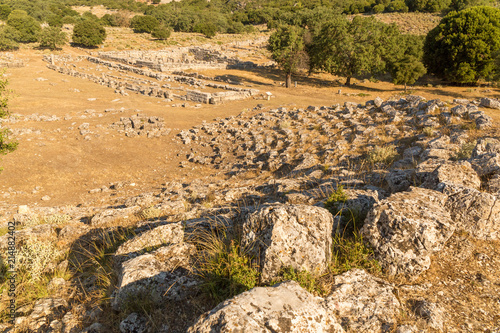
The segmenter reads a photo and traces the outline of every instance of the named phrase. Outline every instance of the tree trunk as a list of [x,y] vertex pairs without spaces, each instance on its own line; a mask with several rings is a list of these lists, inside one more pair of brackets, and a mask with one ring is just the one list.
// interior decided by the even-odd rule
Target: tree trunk
[[404,87],[404,91],[406,94],[407,90],[407,84],[405,81]]
[[285,86],[286,88],[290,88],[292,84],[292,77],[291,73],[286,73],[286,79]]
[[345,86],[350,86],[351,84],[351,78],[352,77],[348,76],[345,83]]

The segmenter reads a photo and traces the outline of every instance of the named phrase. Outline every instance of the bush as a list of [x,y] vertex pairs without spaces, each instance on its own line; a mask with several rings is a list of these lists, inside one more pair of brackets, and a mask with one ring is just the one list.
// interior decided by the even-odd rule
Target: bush
[[151,36],[154,38],[162,40],[165,40],[169,38],[171,34],[171,29],[167,27],[163,26],[160,26],[156,28],[151,32]]
[[331,269],[334,274],[341,274],[355,268],[363,269],[372,274],[376,274],[381,271],[381,267],[375,257],[373,250],[364,243],[363,239],[359,234],[357,230],[355,230],[352,235],[343,236],[339,235],[334,236],[333,241],[333,248],[332,267]]
[[20,34],[15,28],[5,25],[1,27],[0,28],[0,51],[6,51],[15,50],[19,48],[19,44],[15,41],[20,39],[19,38]]
[[479,79],[487,79],[495,73],[495,55],[500,49],[500,9],[489,7],[474,7],[458,12],[452,12],[442,19],[439,25],[428,33],[424,46],[424,61],[429,71],[443,78],[457,83],[476,84]]
[[139,33],[150,33],[154,30],[159,27],[159,22],[155,17],[147,15],[141,16],[142,15],[137,15],[132,18],[130,25],[134,32]]
[[214,238],[206,252],[207,257],[204,258],[199,270],[201,275],[204,280],[203,288],[216,302],[220,302],[226,299],[253,288],[257,285],[259,277],[258,269],[251,263],[251,259],[247,257],[238,244],[232,241],[227,245],[224,240]]
[[375,5],[372,9],[373,12],[376,13],[380,13],[384,12],[385,8],[386,7],[382,4],[377,4],[379,5]]
[[99,45],[103,43],[106,37],[106,31],[98,22],[90,20],[85,20],[76,24],[74,28],[73,33],[72,39],[74,43],[87,47],[94,47]]
[[100,21],[103,26],[109,26],[114,27],[118,26],[116,21],[115,17],[110,14],[106,14],[102,17],[101,17]]
[[11,10],[10,6],[9,6],[5,4],[1,4],[3,5],[0,5],[0,20],[7,20],[8,17],[12,10]]
[[472,153],[477,143],[476,139],[462,144],[460,148],[453,157],[452,159],[455,160],[465,160],[469,159],[472,155]]
[[48,48],[54,50],[61,46],[65,45],[67,41],[67,37],[66,33],[62,32],[60,27],[54,27],[50,26],[43,29],[39,36],[38,40],[41,48]]
[[332,193],[326,201],[325,204],[325,208],[330,211],[331,215],[336,215],[340,209],[339,206],[340,205],[344,203],[348,200],[348,197],[346,193],[345,193],[342,185],[339,185],[336,190],[336,191]]
[[35,282],[41,279],[46,270],[48,264],[57,260],[63,253],[55,247],[54,244],[48,241],[42,241],[35,239],[30,239],[19,251],[17,257],[18,262],[17,269],[26,272],[30,275],[32,281]]
[[210,38],[214,37],[216,35],[217,31],[217,27],[214,23],[208,22],[204,22],[206,23],[199,23],[193,28],[194,32],[202,33],[205,37]]
[[41,30],[40,24],[32,17],[28,15],[25,11],[19,10],[13,10],[8,17],[7,22],[8,25],[16,29],[19,33],[18,42],[36,42],[38,34]]
[[388,165],[392,163],[395,159],[398,154],[394,145],[390,145],[382,147],[377,147],[373,148],[369,153],[368,151],[368,162],[372,164],[382,163]]

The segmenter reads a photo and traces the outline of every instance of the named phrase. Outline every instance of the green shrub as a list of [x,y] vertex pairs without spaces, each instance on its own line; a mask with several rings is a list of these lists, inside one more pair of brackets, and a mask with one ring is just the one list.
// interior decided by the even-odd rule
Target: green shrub
[[218,29],[216,25],[214,23],[210,22],[206,22],[202,23],[198,23],[193,29],[194,32],[202,33],[205,37],[210,38],[216,36]]
[[451,12],[441,20],[440,24],[428,33],[424,47],[424,61],[430,72],[453,82],[468,84],[476,84],[479,79],[488,79],[496,71],[495,58],[497,53],[500,49],[500,9],[484,6],[470,8],[457,12]]
[[50,26],[43,29],[39,35],[38,39],[41,48],[48,48],[54,50],[61,46],[65,45],[67,41],[67,35],[58,27]]
[[342,205],[348,200],[348,197],[346,193],[345,193],[342,185],[339,185],[336,190],[335,192],[331,193],[329,197],[326,201],[325,204],[325,208],[330,211],[331,215],[336,215],[339,211],[340,210]]
[[1,5],[0,6],[0,20],[4,20],[3,21],[7,20],[8,17],[12,10],[9,5],[3,4]]
[[141,16],[143,15],[137,15],[132,18],[130,25],[134,32],[139,33],[150,33],[157,28],[160,24],[158,20],[155,17],[147,15]]
[[7,20],[7,24],[12,27],[16,29],[19,33],[18,42],[36,42],[38,34],[41,30],[40,24],[32,17],[28,15],[25,11],[21,10],[13,10],[9,15]]
[[204,282],[201,288],[214,299],[218,303],[226,299],[248,290],[256,286],[259,278],[259,273],[256,266],[252,264],[251,260],[234,240],[226,244],[227,240],[213,235],[208,242],[204,242],[202,248],[199,253],[205,254],[198,266],[198,271]]
[[301,287],[305,289],[309,292],[322,295],[326,294],[326,288],[322,283],[319,277],[315,277],[309,272],[304,270],[300,271],[295,269],[292,267],[285,267],[280,272],[280,278],[276,281],[273,282],[273,284],[285,281],[293,280],[299,283]]
[[355,231],[350,235],[336,235],[333,239],[333,252],[331,269],[334,274],[341,274],[354,268],[358,268],[363,269],[373,274],[379,273],[381,270],[379,263],[375,258],[373,250],[364,243],[363,239],[355,227]]
[[163,40],[165,40],[169,38],[171,34],[171,29],[168,27],[162,26],[160,26],[156,28],[151,32],[151,36],[156,39]]
[[94,47],[99,45],[103,43],[106,37],[106,30],[96,21],[89,20],[85,20],[78,23],[74,27],[72,39],[74,43],[87,47]]
[[20,33],[14,28],[10,26],[6,25],[0,27],[0,51],[5,51],[16,50],[19,48],[19,44],[16,41],[20,39]]

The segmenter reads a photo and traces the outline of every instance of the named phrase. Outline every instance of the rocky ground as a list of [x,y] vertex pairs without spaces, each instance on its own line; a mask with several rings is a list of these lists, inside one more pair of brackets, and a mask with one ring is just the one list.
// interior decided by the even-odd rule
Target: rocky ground
[[[1,213],[16,225],[18,302],[16,326],[8,325],[7,290],[2,294],[2,329],[6,332],[235,332],[500,332],[500,141],[497,126],[483,110],[500,110],[499,100],[487,98],[475,100],[456,99],[449,103],[410,95],[394,100],[375,99],[362,104],[348,102],[343,105],[270,109],[260,106],[236,116],[217,119],[180,132],[175,139],[186,146],[187,153],[179,168],[191,168],[201,164],[226,177],[211,177],[189,182],[168,182],[161,190],[127,198],[113,206],[65,207],[7,206]],[[128,135],[149,135],[148,129],[126,127],[140,120],[162,135],[161,118],[145,119],[133,115],[111,127]],[[0,238],[1,253],[7,253],[9,233]],[[84,137],[89,128],[78,128]]]

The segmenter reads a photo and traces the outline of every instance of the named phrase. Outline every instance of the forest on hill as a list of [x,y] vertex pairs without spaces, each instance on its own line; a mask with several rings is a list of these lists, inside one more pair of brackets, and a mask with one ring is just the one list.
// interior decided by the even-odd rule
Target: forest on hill
[[[105,26],[131,28],[137,33],[150,33],[152,38],[163,40],[168,39],[172,31],[201,33],[210,39],[219,33],[240,34],[254,31],[256,25],[265,24],[272,32],[269,47],[272,57],[285,72],[288,87],[291,82],[291,74],[300,68],[313,72],[322,71],[345,77],[348,86],[352,77],[366,76],[371,77],[389,73],[396,84],[412,84],[428,71],[451,83],[473,85],[486,81],[497,81],[500,71],[500,13],[495,0],[315,0],[304,2],[297,0],[256,0],[252,1],[232,0],[186,0],[160,5],[158,0],[147,3],[133,1],[103,0],[0,0],[0,19],[7,23],[0,27],[0,50],[16,50],[20,43],[39,42],[41,48],[55,49],[67,43],[70,38],[60,29],[65,23],[74,25],[71,40],[74,46],[95,47],[103,43],[106,38]],[[347,14],[359,13],[372,14],[382,12],[439,12],[443,17],[442,22],[425,37],[401,34],[397,26],[381,23],[368,14],[347,19]],[[80,13],[75,10],[75,6],[91,6],[102,5],[112,11],[99,18],[90,11]]]

